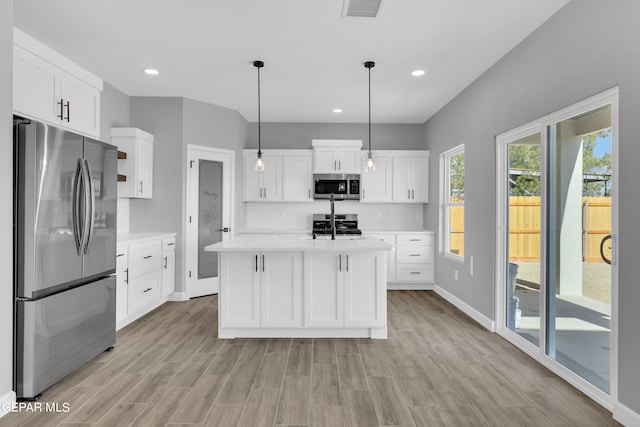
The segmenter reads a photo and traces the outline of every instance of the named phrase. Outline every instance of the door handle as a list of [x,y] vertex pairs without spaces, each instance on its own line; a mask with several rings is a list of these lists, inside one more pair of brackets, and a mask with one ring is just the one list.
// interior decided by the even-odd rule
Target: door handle
[[70,122],[70,103],[68,100],[66,104],[65,105],[65,106],[67,109],[67,114],[66,121],[69,122]]
[[83,178],[82,171],[82,159],[78,158],[77,167],[75,177],[75,181],[73,186],[72,203],[72,222],[74,238],[74,242],[76,246],[77,254],[81,255],[81,249],[82,239],[81,234],[82,232],[80,224],[81,207],[80,194],[81,182]]
[[89,222],[87,236],[84,250],[84,254],[88,254],[91,242],[95,227],[95,194],[93,181],[92,177],[92,173],[89,162],[86,160],[84,160],[86,174],[88,186],[87,185],[88,190],[87,199],[89,203]]
[[56,116],[62,120],[64,120],[63,107],[64,102],[62,98],[61,98],[59,102],[57,103],[60,107],[60,114]]
[[230,230],[230,228],[226,227],[225,227],[221,229],[217,229],[216,231],[229,232]]

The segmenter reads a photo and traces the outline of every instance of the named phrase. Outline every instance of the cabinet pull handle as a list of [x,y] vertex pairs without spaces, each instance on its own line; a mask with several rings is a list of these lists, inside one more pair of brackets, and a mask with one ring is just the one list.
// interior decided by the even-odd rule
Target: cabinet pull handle
[[309,187],[308,192],[308,197],[310,200],[311,196],[311,191]]
[[147,259],[152,258],[152,255],[148,255],[150,256],[144,256],[143,260],[144,259]]
[[168,243],[167,246],[171,246],[175,245],[175,243]]
[[262,188],[260,188],[259,191],[259,198],[262,198]]
[[339,159],[338,164],[338,170],[341,170],[341,162]]
[[166,271],[168,264],[168,256],[165,256],[164,259],[164,268]]
[[122,254],[117,254],[116,258],[117,257],[121,257],[125,255],[124,253],[120,253]]
[[349,269],[349,257],[347,253],[346,258],[346,270],[348,273]]
[[125,283],[128,284],[129,282],[129,269],[127,269],[129,268],[125,269],[126,276],[125,279]]
[[145,293],[149,291],[153,289],[151,288],[147,288],[142,291]]
[[265,270],[265,262],[264,253],[262,256],[262,272],[266,271]]
[[414,195],[414,191],[412,188],[411,193],[411,198],[414,199],[415,199]]
[[264,188],[264,197],[266,200],[267,196],[267,190],[268,189]]
[[258,256],[256,253],[255,258],[255,272],[258,272]]
[[65,106],[67,109],[67,114],[66,121],[69,122],[70,122],[70,103],[68,100],[66,104],[65,105]]
[[410,191],[412,190],[408,190],[408,199],[410,199]]
[[410,239],[410,241],[421,241],[421,239]]
[[419,275],[422,273],[418,272],[410,272],[411,275]]
[[337,162],[338,161],[334,160],[334,170],[337,170]]
[[60,114],[56,116],[62,120],[64,119],[63,109],[63,105],[64,103],[63,99],[60,99],[59,103],[58,101],[58,105],[60,106]]
[[140,192],[142,195],[143,191],[143,181],[140,181],[139,186],[140,184]]
[[421,255],[419,254],[410,254],[411,257],[418,257]]
[[342,271],[342,254],[339,254],[339,271]]

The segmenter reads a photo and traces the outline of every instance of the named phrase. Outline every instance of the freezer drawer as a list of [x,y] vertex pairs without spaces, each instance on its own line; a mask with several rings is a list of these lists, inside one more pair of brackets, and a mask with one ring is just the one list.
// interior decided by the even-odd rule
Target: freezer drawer
[[115,275],[70,290],[32,301],[17,301],[16,366],[16,390],[18,398],[30,398],[34,397],[108,348],[115,344]]

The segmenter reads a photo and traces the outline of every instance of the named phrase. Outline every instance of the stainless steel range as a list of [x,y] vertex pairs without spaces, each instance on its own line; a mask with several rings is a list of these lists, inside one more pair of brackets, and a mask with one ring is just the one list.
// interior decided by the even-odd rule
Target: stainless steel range
[[[335,214],[335,230],[337,236],[358,236],[362,234],[362,232],[358,227],[358,221],[357,214]],[[331,228],[331,214],[313,214],[313,223],[312,232],[314,236],[331,236],[332,233]]]

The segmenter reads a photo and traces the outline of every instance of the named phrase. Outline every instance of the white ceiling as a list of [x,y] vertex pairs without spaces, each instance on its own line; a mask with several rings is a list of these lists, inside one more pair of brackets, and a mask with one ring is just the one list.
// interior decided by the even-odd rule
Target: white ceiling
[[[257,73],[251,62],[256,59],[264,60],[265,66],[261,71],[262,95],[262,121],[267,122],[367,122],[367,71],[362,62],[373,59],[377,65],[372,70],[372,121],[378,123],[423,123],[569,1],[567,0],[385,0],[377,18],[342,18],[343,0],[44,0],[14,0],[15,25],[131,96],[182,96],[238,110],[248,121],[257,121]],[[160,70],[159,76],[149,77],[141,71],[148,66]],[[410,72],[418,67],[427,71],[424,77],[411,77]],[[342,114],[331,113],[337,107],[344,109]]]

